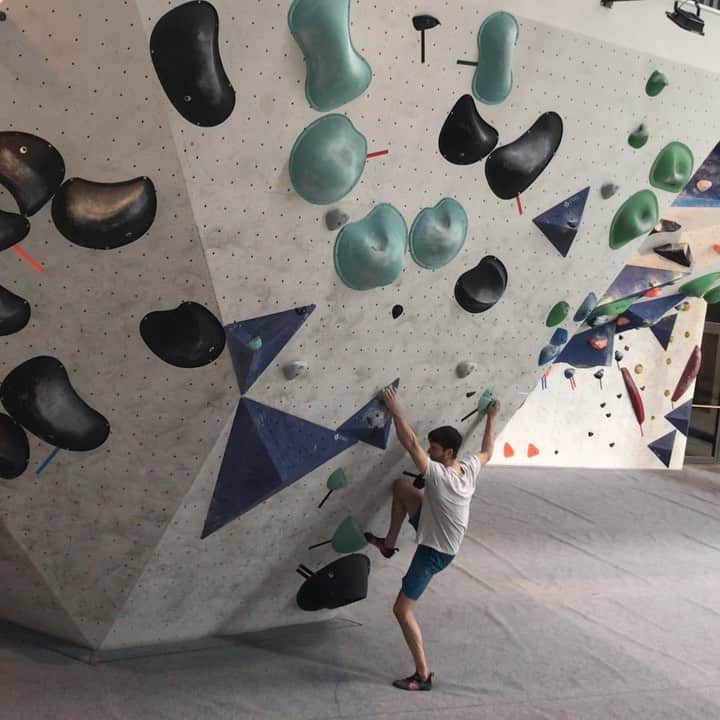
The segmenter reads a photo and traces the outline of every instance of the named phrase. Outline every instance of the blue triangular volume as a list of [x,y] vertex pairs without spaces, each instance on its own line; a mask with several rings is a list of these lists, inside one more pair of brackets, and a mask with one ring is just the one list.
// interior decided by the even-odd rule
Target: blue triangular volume
[[667,350],[677,317],[677,313],[675,313],[662,319],[650,328],[656,338],[664,350]]
[[673,449],[675,438],[677,431],[673,429],[673,431],[649,444],[648,447],[666,467],[669,467]]
[[630,329],[643,326],[647,327],[656,323],[670,310],[684,300],[686,296],[681,293],[642,302],[638,302],[632,305],[623,315],[630,321],[630,325],[620,327],[621,330]]
[[684,435],[687,436],[688,434],[690,419],[692,408],[692,399],[686,402],[666,415],[665,418]]
[[[303,324],[316,307],[312,305],[237,322],[227,325],[225,329],[229,348],[241,393],[247,392],[254,382],[275,358]],[[259,337],[262,343],[258,350],[252,349],[252,340]]]
[[671,271],[632,265],[626,265],[609,287],[601,300],[602,304],[645,292],[655,287],[664,287],[689,273],[678,271]]
[[[392,420],[391,416],[382,399],[374,398],[354,414],[338,428],[338,432],[381,449],[387,448]],[[394,388],[399,387],[399,378],[391,383]]]
[[243,397],[239,403],[201,537],[206,537],[342,452],[356,443],[354,439]]
[[[612,365],[615,328],[614,323],[607,323],[577,334],[573,336],[555,361],[555,363],[566,363],[578,368],[588,368],[598,366],[608,366]],[[590,345],[590,341],[595,337],[606,339],[608,343],[604,349],[596,350]]]
[[533,220],[534,224],[538,227],[563,257],[566,257],[576,236],[584,211],[590,187],[584,189],[537,216]]

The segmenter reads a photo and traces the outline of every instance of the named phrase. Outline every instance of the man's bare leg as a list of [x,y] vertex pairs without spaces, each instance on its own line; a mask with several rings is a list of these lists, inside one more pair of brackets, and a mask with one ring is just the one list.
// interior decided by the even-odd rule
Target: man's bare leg
[[389,549],[394,548],[403,522],[406,516],[412,517],[418,510],[422,502],[422,494],[420,490],[412,486],[408,480],[404,478],[399,478],[394,481],[390,526],[385,538],[385,547]]
[[415,602],[400,592],[395,602],[393,609],[394,614],[400,625],[407,644],[414,660],[417,672],[423,680],[427,679],[429,672],[423,645],[421,631],[413,612]]

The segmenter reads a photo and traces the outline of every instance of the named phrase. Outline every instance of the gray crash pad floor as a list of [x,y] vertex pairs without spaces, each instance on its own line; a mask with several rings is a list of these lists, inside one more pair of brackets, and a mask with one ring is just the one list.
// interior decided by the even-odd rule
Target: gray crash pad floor
[[274,718],[308,719],[367,718],[518,720],[713,720],[720,717],[720,479],[720,475],[696,468],[674,473],[497,469],[487,471],[474,501],[470,530],[455,564],[436,578],[419,605],[418,612],[437,686],[431,693],[404,693],[389,686],[392,678],[410,673],[411,663],[390,608],[412,551],[410,532],[403,536],[403,550],[388,562],[373,552],[370,594],[366,601],[344,608],[334,622],[269,631],[233,639],[222,647],[188,653],[129,659],[89,666],[28,642],[18,633],[6,633],[0,641],[0,719],[29,720],[88,717],[94,720]]

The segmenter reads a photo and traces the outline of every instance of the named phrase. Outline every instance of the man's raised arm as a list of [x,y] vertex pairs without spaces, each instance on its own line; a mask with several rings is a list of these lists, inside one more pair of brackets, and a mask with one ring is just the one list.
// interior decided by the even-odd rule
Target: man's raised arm
[[486,418],[486,424],[482,442],[481,451],[476,454],[482,465],[487,464],[492,457],[494,445],[494,424],[495,418],[500,408],[500,404],[497,400],[493,400],[488,407]]
[[427,454],[420,445],[418,440],[414,432],[406,420],[403,414],[397,399],[397,392],[392,386],[388,386],[383,391],[383,400],[391,413],[394,421],[399,441],[411,456],[416,467],[421,474],[424,474],[427,469],[429,459]]

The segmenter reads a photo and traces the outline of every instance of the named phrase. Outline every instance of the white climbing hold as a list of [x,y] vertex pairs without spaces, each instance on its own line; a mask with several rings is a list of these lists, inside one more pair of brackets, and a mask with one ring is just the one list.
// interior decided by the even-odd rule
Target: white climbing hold
[[711,188],[713,184],[712,181],[706,179],[702,179],[696,182],[696,187],[699,192],[705,192]]

